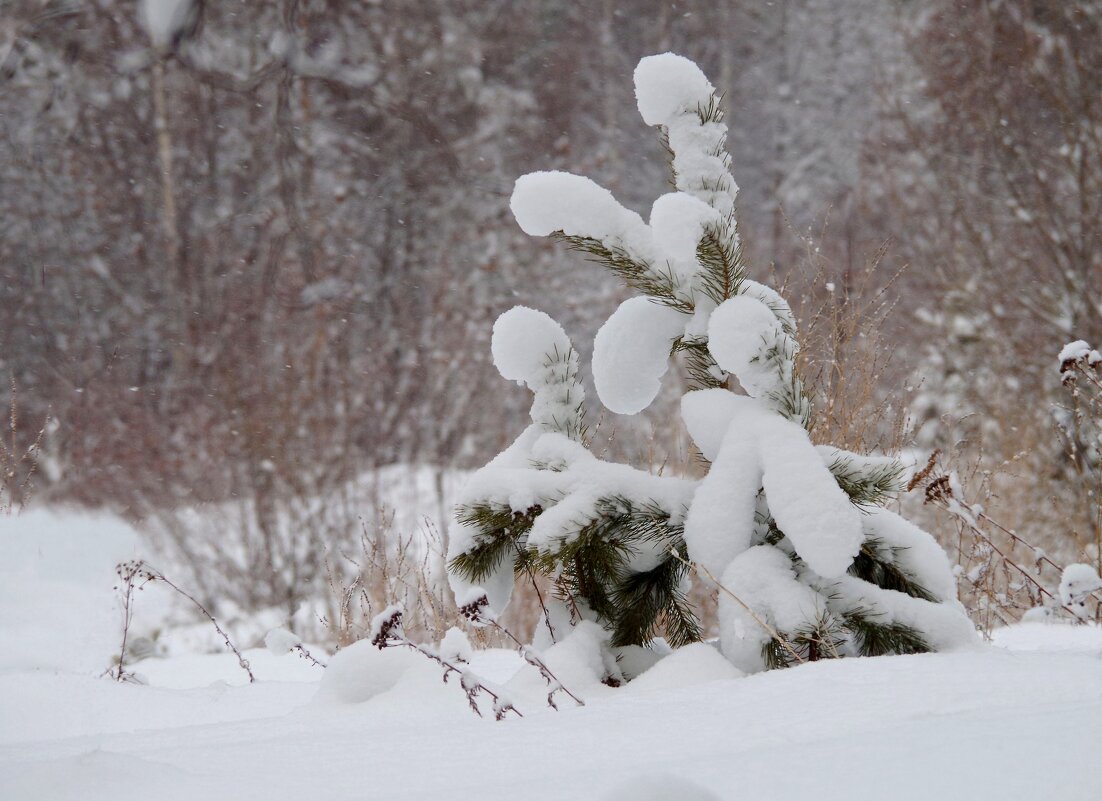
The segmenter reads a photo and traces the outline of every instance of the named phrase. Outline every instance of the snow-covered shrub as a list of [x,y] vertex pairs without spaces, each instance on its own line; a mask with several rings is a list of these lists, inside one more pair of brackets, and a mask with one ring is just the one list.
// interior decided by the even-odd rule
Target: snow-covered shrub
[[968,642],[976,635],[958,603],[948,558],[930,536],[880,505],[898,488],[902,468],[896,460],[813,445],[808,433],[815,414],[797,370],[797,323],[786,301],[774,289],[752,280],[742,255],[735,214],[737,187],[729,171],[725,128],[716,91],[694,63],[669,53],[642,59],[635,72],[636,98],[644,122],[657,127],[670,154],[675,190],[656,199],[648,222],[619,204],[611,193],[584,177],[558,172],[534,172],[517,180],[510,206],[522,230],[535,236],[555,236],[611,270],[640,295],[622,303],[596,335],[592,365],[601,402],[616,414],[640,414],[655,399],[672,356],[680,354],[692,389],[682,397],[681,414],[690,435],[711,468],[703,481],[663,476],[600,460],[587,449],[577,355],[561,326],[542,312],[519,307],[503,314],[493,329],[492,351],[501,376],[525,385],[535,394],[530,425],[507,449],[474,475],[462,494],[450,551],[450,577],[459,601],[484,592],[498,613],[508,604],[515,578],[549,574],[556,592],[547,610],[547,629],[554,638],[582,618],[607,628],[612,648],[644,647],[660,632],[676,647],[701,638],[697,618],[685,598],[688,564],[679,557],[683,552],[708,575],[721,576],[721,649],[740,669],[751,671],[825,657],[930,651]]

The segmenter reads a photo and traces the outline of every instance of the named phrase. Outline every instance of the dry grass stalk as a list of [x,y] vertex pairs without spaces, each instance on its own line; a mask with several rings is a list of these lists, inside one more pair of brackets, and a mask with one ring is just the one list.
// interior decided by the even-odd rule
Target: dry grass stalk
[[803,238],[805,263],[796,272],[803,276],[798,287],[783,286],[781,293],[793,298],[793,308],[800,321],[799,369],[814,400],[813,435],[814,441],[857,452],[876,451],[889,454],[898,452],[904,442],[906,400],[898,396],[899,390],[885,390],[900,383],[888,380],[896,348],[888,346],[888,328],[898,302],[893,291],[907,267],[901,267],[885,276],[885,258],[891,243],[885,242],[857,269],[836,266],[811,239]]
[[7,444],[0,437],[0,514],[14,514],[17,507],[21,510],[25,508],[33,489],[33,479],[38,469],[42,444],[51,419],[48,411],[41,426],[27,447],[22,449],[19,444],[19,422],[16,381],[12,375],[10,386],[10,399],[8,421],[9,435]]
[[368,636],[372,619],[383,610],[397,603],[417,611],[414,616],[407,615],[403,622],[419,639],[439,640],[456,619],[456,608],[443,577],[443,565],[446,554],[446,542],[439,530],[429,521],[416,533],[406,534],[393,532],[393,516],[383,514],[373,527],[361,519],[360,550],[356,555],[342,550],[339,563],[326,562],[330,612],[322,620],[338,646],[344,646]]
[[209,621],[229,649],[234,653],[240,667],[248,675],[250,683],[254,683],[256,679],[247,660],[215,618],[199,600],[169,579],[160,571],[139,559],[118,564],[115,571],[124,584],[123,610],[124,612],[122,637],[117,669],[113,673],[117,681],[135,681],[134,675],[125,671],[125,663],[128,635],[133,613],[134,590],[143,590],[146,585],[155,582],[163,584],[188,601]]

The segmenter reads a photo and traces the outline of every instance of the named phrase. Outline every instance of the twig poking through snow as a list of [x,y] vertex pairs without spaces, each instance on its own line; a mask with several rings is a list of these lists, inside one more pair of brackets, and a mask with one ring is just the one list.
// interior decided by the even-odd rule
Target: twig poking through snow
[[487,595],[483,594],[460,607],[459,612],[469,620],[480,625],[489,625],[501,632],[516,644],[518,652],[527,663],[536,668],[549,687],[547,702],[550,707],[558,711],[558,707],[554,700],[555,693],[562,692],[566,694],[580,706],[585,706],[584,702],[563,685],[547,666],[537,651],[531,647],[524,644],[493,617],[486,613],[489,603]]
[[317,667],[325,668],[326,664],[313,656],[305,647],[299,637],[289,630],[282,628],[271,629],[265,636],[264,641],[269,651],[278,656],[284,655],[288,653],[295,652],[301,657]]
[[460,684],[466,695],[471,708],[478,716],[483,717],[477,701],[478,693],[483,693],[492,699],[492,706],[495,718],[500,721],[511,711],[519,717],[524,716],[515,708],[502,689],[489,686],[487,682],[468,668],[461,668],[441,656],[428,646],[412,642],[405,636],[402,626],[402,618],[404,611],[400,603],[389,607],[372,620],[370,643],[381,650],[390,647],[406,647],[437,663],[444,668],[443,679],[446,684],[452,672],[459,676]]

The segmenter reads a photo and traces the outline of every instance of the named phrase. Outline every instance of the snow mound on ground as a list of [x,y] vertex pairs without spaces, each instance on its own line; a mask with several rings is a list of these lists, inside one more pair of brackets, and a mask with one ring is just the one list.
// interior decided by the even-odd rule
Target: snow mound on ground
[[613,791],[603,796],[603,801],[719,801],[719,796],[712,792],[685,778],[671,774],[657,774],[637,777],[617,786]]
[[[613,689],[600,683],[609,670],[604,654],[609,635],[595,623],[583,620],[579,622],[569,634],[551,647],[541,653],[540,657],[562,685],[583,700],[612,693]],[[531,709],[544,707],[548,686],[535,667],[525,666],[505,685],[508,693],[523,709],[526,714]],[[567,699],[566,706],[573,706],[574,702]]]
[[[220,644],[222,650],[217,653],[179,653],[166,657],[149,657],[129,665],[129,669],[141,676],[150,687],[186,690],[199,688],[245,686],[250,684],[235,655]],[[274,683],[314,683],[322,677],[324,669],[296,655],[275,654],[266,648],[254,648],[241,651],[256,678],[256,686]],[[318,659],[326,659],[328,655],[321,645],[303,644]]]
[[[100,673],[108,667],[120,644],[121,615],[113,588],[118,580],[114,567],[120,562],[139,557],[139,534],[118,518],[38,510],[11,517],[0,516],[0,643],[0,669],[47,669],[83,673]],[[143,593],[139,601],[139,616],[150,612],[146,597],[152,593]]]
[[[164,730],[284,716],[303,705],[316,693],[317,673],[311,681],[283,681],[262,663],[256,684],[239,683],[235,686],[211,679],[210,661],[221,665],[223,675],[235,677],[236,665],[205,655],[193,658],[181,657],[146,662],[161,662],[162,673],[177,680],[170,686],[143,686],[88,676],[47,671],[0,673],[0,745],[64,741],[73,738],[93,738],[98,742],[105,735],[128,735],[145,730]],[[4,792],[2,776],[5,771],[0,767],[0,798],[55,798],[45,793],[21,797]],[[248,652],[249,659],[268,654]]]
[[991,639],[994,645],[1012,651],[1034,651],[1093,654],[1102,657],[1102,626],[1095,624],[1077,624],[1061,622],[1049,623],[1021,623],[995,629],[991,632]]
[[615,653],[616,665],[625,679],[631,683],[637,677],[650,670],[660,661],[664,659],[674,652],[664,638],[656,638],[644,646],[635,645],[618,647]]
[[291,631],[283,628],[278,628],[268,631],[264,638],[265,645],[269,652],[275,655],[283,655],[288,653],[297,646],[301,644],[301,639]]
[[440,657],[451,662],[471,662],[473,653],[471,644],[465,632],[456,627],[451,627],[442,639],[439,648]]
[[323,676],[314,701],[320,704],[356,704],[368,701],[394,688],[410,669],[426,658],[404,648],[388,648],[380,650],[364,639],[341,650],[331,658]]
[[[475,718],[453,680],[444,686],[438,674],[420,690],[434,706],[403,695],[388,709],[378,698],[366,705],[295,710],[311,687],[270,682],[189,692],[170,692],[72,676],[0,673],[0,798],[60,801],[116,801],[136,797],[172,801],[306,798],[330,801],[477,799],[481,801],[599,801],[622,791],[635,801],[658,785],[657,777],[643,788],[623,788],[652,772],[683,777],[728,799],[808,799],[846,801],[885,799],[884,787],[892,787],[892,801],[943,799],[1094,799],[1097,795],[1097,751],[1102,732],[1102,673],[1096,656],[1070,653],[1008,653],[1001,648],[985,647],[964,652],[883,658],[828,660],[731,682],[669,690],[665,696],[637,697],[620,688],[577,709],[565,698],[557,714],[542,704],[502,723]],[[1045,626],[1072,635],[1086,626]],[[498,650],[493,657],[515,664],[516,655]],[[677,786],[669,801],[694,798]]]
[[652,667],[626,685],[625,692],[631,693],[663,690],[697,685],[717,681],[739,678],[746,675],[723,657],[713,645],[706,643],[694,643],[678,649],[661,659]]

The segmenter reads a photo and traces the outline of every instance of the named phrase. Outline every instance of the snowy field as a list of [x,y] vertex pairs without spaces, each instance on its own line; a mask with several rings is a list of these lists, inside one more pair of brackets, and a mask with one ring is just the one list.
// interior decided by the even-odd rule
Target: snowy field
[[587,705],[581,707],[559,694],[559,713],[547,708],[539,675],[509,651],[475,652],[472,669],[493,685],[503,685],[522,714],[498,722],[473,716],[456,681],[442,683],[438,666],[406,650],[377,651],[364,642],[343,650],[324,671],[296,656],[246,650],[258,681],[251,685],[230,654],[186,654],[134,664],[148,685],[119,684],[99,676],[117,645],[118,612],[112,587],[114,559],[141,551],[132,533],[115,521],[37,513],[0,522],[0,601],[4,622],[0,652],[0,799],[40,799],[443,799],[837,799],[1098,799],[1102,791],[1096,768],[1102,733],[1102,631],[1085,627],[1031,624],[1000,631],[994,643],[955,653],[822,662],[743,678],[707,644],[682,649],[621,689],[603,686],[584,630],[545,652],[546,663]]

